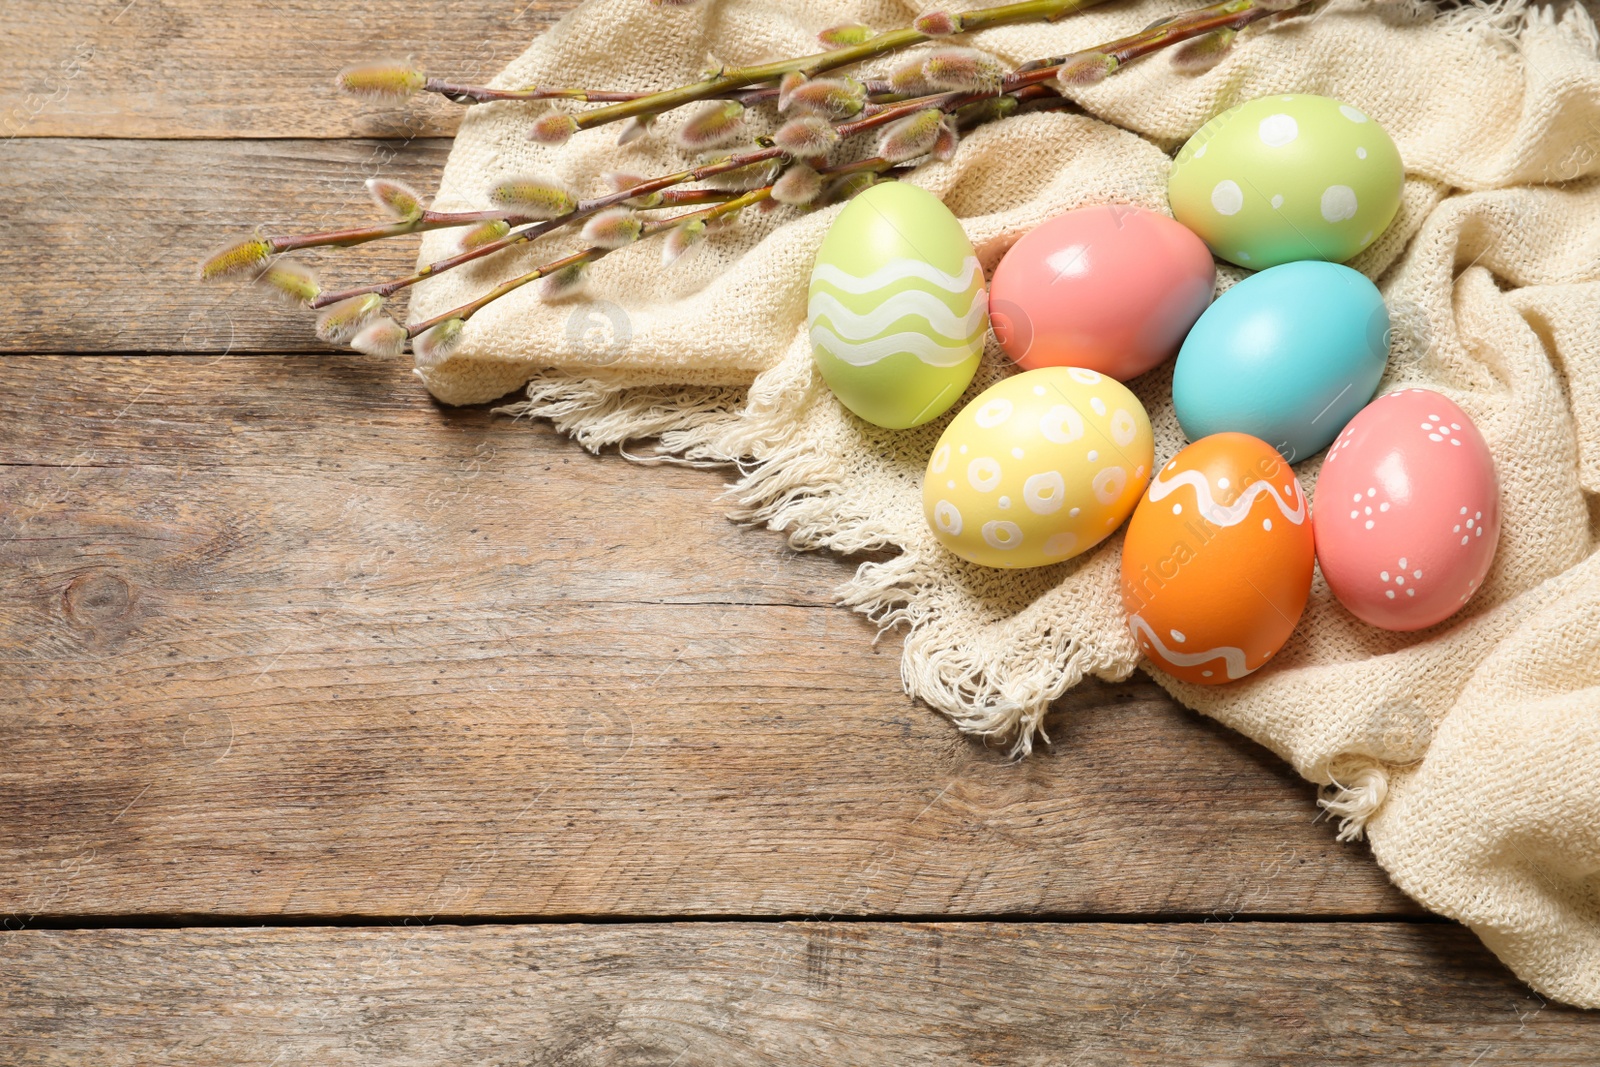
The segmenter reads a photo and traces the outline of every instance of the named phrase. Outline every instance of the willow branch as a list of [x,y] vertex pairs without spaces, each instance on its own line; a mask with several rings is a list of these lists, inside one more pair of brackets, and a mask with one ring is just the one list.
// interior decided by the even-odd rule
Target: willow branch
[[[750,85],[779,79],[793,71],[811,77],[933,39],[931,35],[911,27],[881,33],[865,42],[812,55],[747,67],[730,69],[699,81],[626,101],[619,101],[573,117],[580,131],[633,117],[653,116],[693,102],[712,98]],[[1053,21],[1093,6],[1106,0],[1025,0],[950,16],[958,34],[992,27],[1030,21]]]
[[[320,295],[311,304],[311,308],[321,308],[355,296],[375,294],[386,298],[426,279],[589,218],[602,210],[649,194],[668,191],[674,186],[700,181],[740,168],[773,160],[787,159],[785,152],[774,146],[765,146],[747,152],[721,157],[695,167],[654,178],[615,192],[580,202],[575,209],[561,216],[528,225],[497,240],[426,265],[404,277]],[[881,109],[878,113],[836,126],[841,139],[889,124],[902,117],[936,105],[953,110],[962,103],[988,98],[994,94],[945,93],[910,100]]]
[[[569,88],[529,87],[518,89],[496,89],[491,87],[457,83],[438,78],[428,77],[418,91],[438,94],[456,103],[473,104],[501,101],[529,101],[562,100],[592,103],[622,103],[634,101],[654,95],[652,91],[610,91]],[[748,104],[776,95],[776,88],[717,94],[721,98],[736,99]]]
[[[1068,105],[1044,84],[1060,77],[1065,83],[1097,79],[1142,56],[1208,34],[1229,35],[1266,16],[1317,2],[1308,0],[1221,0],[1210,5],[1164,19],[1135,33],[1080,52],[1026,62],[1004,76],[997,86],[980,91],[952,90],[870,103],[856,118],[833,125],[839,141],[931,109],[955,116],[956,126],[972,107],[1006,97],[1017,102],[1013,110],[1053,109]],[[521,227],[496,240],[429,264],[407,276],[315,297],[309,304],[316,309],[368,293],[386,298],[427,278],[582,221],[611,207],[653,197],[655,206],[711,202],[717,218],[751,202],[749,193],[680,189],[675,187],[765,162],[791,163],[794,158],[764,138],[755,149],[725,156],[578,203],[573,210],[555,218],[534,221],[502,211],[462,212],[423,212],[418,218],[382,225],[294,237],[264,238],[274,252],[319,245],[347,246],[407,233],[498,219]],[[1100,0],[1033,0],[947,18],[958,20],[961,31],[1030,18],[1059,17]],[[722,79],[769,77],[781,69],[820,72],[863,57],[863,48],[883,43],[881,36],[864,45],[842,48],[800,61],[723,73]],[[514,288],[560,269],[585,264],[605,252],[589,249],[546,265],[510,286]],[[871,159],[854,164],[818,169],[818,174],[836,175],[875,166]],[[647,222],[643,233],[657,233],[692,216]],[[437,322],[461,315],[449,312],[410,329],[413,337]],[[677,90],[624,102],[630,105],[653,99],[659,104]],[[497,296],[468,305],[474,312]],[[612,110],[603,107],[589,117]]]
[[1031,61],[1023,65],[1005,79],[1004,89],[1008,91],[1026,85],[1049,81],[1062,73],[1062,69],[1082,57],[1100,55],[1112,60],[1116,69],[1136,59],[1175,44],[1221,30],[1237,30],[1269,16],[1311,4],[1316,0],[1301,0],[1297,3],[1281,0],[1268,6],[1253,0],[1221,0],[1216,3],[1163,19],[1136,33],[1076,53]]
[[[413,338],[450,319],[466,321],[485,306],[532,282],[566,269],[590,264],[616,249],[590,247],[542,265],[524,274],[504,281],[477,299],[406,328],[407,338]],[[653,220],[645,225],[641,239],[696,221],[706,222],[738,211],[768,198],[771,194],[771,185],[743,193],[724,203],[665,219]]]

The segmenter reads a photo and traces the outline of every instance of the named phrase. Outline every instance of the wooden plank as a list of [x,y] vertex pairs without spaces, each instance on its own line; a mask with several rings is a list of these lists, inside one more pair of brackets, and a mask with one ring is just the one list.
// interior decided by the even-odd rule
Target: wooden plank
[[1546,1003],[1511,977],[1464,929],[1434,924],[1055,925],[1051,924],[727,923],[386,929],[79,930],[0,934],[0,1058],[11,1064],[183,1065],[674,1064],[681,1067],[783,1064],[1227,1065],[1336,1064],[1349,1065],[1594,1064],[1600,1016]]
[[785,551],[777,535],[734,529],[714,502],[721,474],[591,457],[539,426],[431,404],[399,365],[378,360],[154,357],[141,359],[13,357],[0,366],[9,402],[0,439],[0,812],[0,911],[19,923],[56,915],[948,915],[1131,913],[1415,913],[1358,846],[1336,845],[1305,784],[1265,751],[1175,706],[1150,683],[1085,687],[1064,698],[1051,725],[1056,747],[1015,766],[900,694],[897,642],[826,599],[848,563]]
[[[313,141],[177,142],[23,139],[8,142],[0,156],[0,268],[10,275],[0,300],[0,352],[283,352],[332,350],[314,336],[312,314],[266,301],[248,281],[202,285],[195,278],[199,262],[217,247],[249,235],[256,226],[273,233],[311,232],[377,221],[363,184],[368,177],[385,175],[433,191],[450,142]],[[296,257],[325,270],[329,284],[351,284],[408,274],[415,266],[418,238],[406,237],[326,254],[315,252]]]
[[571,0],[366,0],[358,6],[330,5],[323,0],[274,0],[270,3],[219,4],[196,0],[59,0],[49,3],[15,3],[6,8],[9,74],[0,90],[0,137],[412,137],[454,133],[462,108],[429,95],[396,107],[350,99],[332,89],[335,71],[350,62],[410,54],[428,72],[477,82],[492,77],[575,2]]

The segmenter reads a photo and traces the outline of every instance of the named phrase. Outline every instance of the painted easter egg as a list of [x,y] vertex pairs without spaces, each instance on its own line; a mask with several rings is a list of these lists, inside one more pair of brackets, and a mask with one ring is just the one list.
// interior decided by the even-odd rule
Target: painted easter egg
[[1174,217],[1202,237],[1218,257],[1254,270],[1308,258],[1342,263],[1366,248],[1389,224],[1399,208],[1404,170],[1396,144],[1374,120],[1355,107],[1318,95],[1292,94],[1262,97],[1231,108],[1204,125],[1180,150],[1169,178],[1169,200]]
[[1130,521],[1124,541],[1121,574],[1122,595],[1130,626],[1141,651],[1154,666],[1186,682],[1216,684],[1236,680],[1262,667],[1289,638],[1303,610],[1312,581],[1314,554],[1312,525],[1307,500],[1291,468],[1268,443],[1241,433],[1223,433],[1204,438],[1179,451],[1154,477]]
[[1137,398],[1113,378],[1083,368],[1042,368],[1006,378],[978,395],[951,420],[935,447],[925,472],[923,494],[925,516],[936,538],[953,553],[977,564],[1007,568],[1027,568],[1059,562],[1091,549],[1122,524],[1137,502],[1153,463],[1153,437],[1147,414]]
[[1280,265],[1247,277],[1220,296],[1199,319],[1183,343],[1173,374],[1173,408],[1190,441],[1221,432],[1247,433],[1273,444],[1291,463],[1302,460],[1327,446],[1372,396],[1387,364],[1389,318],[1381,293],[1363,274],[1336,263],[1308,261]]
[[856,415],[879,426],[896,429],[920,425],[944,413],[963,393],[977,369],[987,329],[987,300],[982,269],[958,220],[936,196],[904,182],[883,182],[856,196],[836,218],[817,252],[809,288],[808,325],[816,366],[838,399]]
[[1438,624],[1463,606],[1479,588],[1494,558],[1500,527],[1499,491],[1493,459],[1485,441],[1468,416],[1453,402],[1433,390],[1407,389],[1377,398],[1349,422],[1327,455],[1318,479],[1315,529],[1318,559],[1327,583],[1339,602],[1364,622],[1389,630],[1412,631]]
[[996,268],[991,282],[990,313],[995,335],[1008,356],[1023,368],[1078,365],[1127,381],[1175,355],[1184,336],[1210,302],[1215,286],[1215,262],[1203,242],[1191,231],[1164,215],[1125,204],[1079,208],[1051,219],[1018,239]]

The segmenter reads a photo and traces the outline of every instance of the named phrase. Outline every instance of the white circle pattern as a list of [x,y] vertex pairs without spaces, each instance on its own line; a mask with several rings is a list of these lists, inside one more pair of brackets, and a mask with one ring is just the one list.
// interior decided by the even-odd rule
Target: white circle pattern
[[1225,179],[1217,184],[1214,188],[1211,195],[1211,202],[1214,209],[1220,214],[1227,216],[1231,216],[1238,213],[1243,207],[1243,194],[1238,184],[1231,180]]
[[1111,466],[1100,471],[1091,482],[1097,500],[1102,504],[1110,504],[1118,498],[1127,484],[1127,473],[1121,466]]
[[1061,531],[1053,534],[1044,541],[1042,549],[1047,556],[1066,556],[1073,551],[1077,543],[1077,535],[1070,531]]
[[1001,466],[998,461],[990,457],[979,457],[969,463],[967,473],[969,482],[975,490],[986,493],[994,490],[1000,483],[1002,476]]
[[1002,424],[1010,418],[1014,410],[1012,402],[1002,397],[992,399],[980,407],[974,414],[974,418],[978,426],[985,429],[991,429]]
[[1320,208],[1322,217],[1329,223],[1341,222],[1352,218],[1357,212],[1359,206],[1354,190],[1346,185],[1333,185],[1326,188],[1321,197]]
[[1065,485],[1062,475],[1057,471],[1048,471],[1035,474],[1027,478],[1024,483],[1023,498],[1029,510],[1036,514],[1047,515],[1060,510],[1065,501]]
[[1259,140],[1269,147],[1281,147],[1294,141],[1298,135],[1298,125],[1294,118],[1286,114],[1278,113],[1261,120],[1258,129]]
[[1023,533],[1017,524],[1009,521],[996,520],[985,523],[981,529],[981,533],[986,543],[994,548],[1002,550],[1013,550],[1023,543]]
[[1110,421],[1110,427],[1113,439],[1119,447],[1127,447],[1135,439],[1137,432],[1137,425],[1131,414],[1125,409],[1118,408],[1112,415]]
[[1082,437],[1084,432],[1084,425],[1081,417],[1076,410],[1067,405],[1056,405],[1049,409],[1041,419],[1040,430],[1043,436],[1052,443],[1061,444],[1070,443]]

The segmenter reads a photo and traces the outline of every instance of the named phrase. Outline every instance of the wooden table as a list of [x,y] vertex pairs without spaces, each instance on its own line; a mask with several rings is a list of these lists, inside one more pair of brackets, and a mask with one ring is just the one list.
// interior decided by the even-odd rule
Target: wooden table
[[[1425,914],[1391,887],[1362,846],[1336,844],[1308,786],[1264,750],[1175,705],[1146,680],[1076,689],[1058,704],[1048,749],[1015,766],[900,693],[897,642],[829,600],[850,562],[789,551],[780,535],[735,528],[715,500],[723,475],[588,455],[544,425],[432,403],[401,363],[326,352],[299,313],[262,305],[246,288],[197,289],[191,276],[199,254],[260,222],[281,232],[367,217],[361,179],[380,172],[432,188],[459,112],[437,101],[384,110],[335,97],[329,73],[349,58],[412,50],[430,70],[485,78],[565,7],[517,0],[26,3],[8,5],[0,195],[5,413],[0,423],[0,909],[0,1062],[99,1064],[1455,1064],[1600,1063],[1600,1019],[1547,1003],[1520,984],[1466,931]],[[415,247],[401,242],[327,260],[332,278],[395,274]]]

